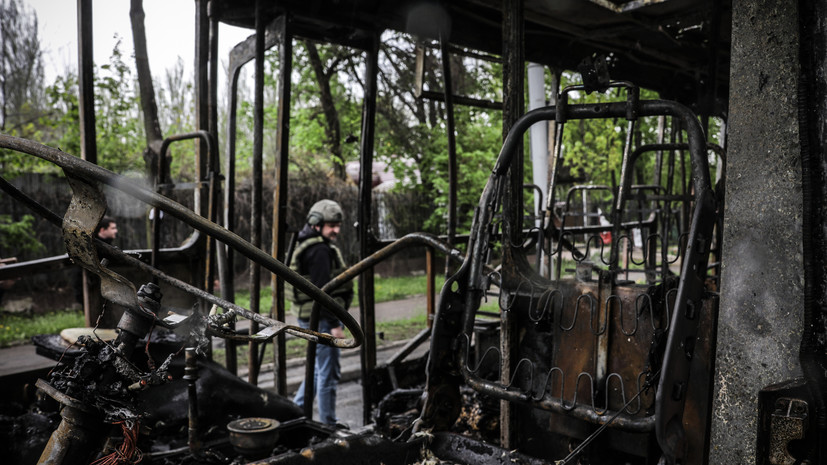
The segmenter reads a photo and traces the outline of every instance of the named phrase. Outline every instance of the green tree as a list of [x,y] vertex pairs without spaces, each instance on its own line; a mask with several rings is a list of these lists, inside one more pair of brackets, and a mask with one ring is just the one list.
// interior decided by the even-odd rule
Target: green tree
[[132,69],[125,61],[121,48],[121,40],[118,39],[108,62],[96,69],[95,84],[95,107],[98,159],[100,165],[115,172],[122,173],[131,170],[144,170],[142,154],[145,143],[143,120],[140,111],[139,93]]
[[[194,85],[192,79],[184,74],[185,67],[182,59],[179,58],[174,67],[166,70],[164,76],[156,86],[159,118],[159,123],[163,134],[170,135],[193,132],[196,126],[195,118]],[[196,142],[185,141],[176,143],[170,146],[171,163],[169,172],[176,181],[194,181],[196,177],[195,165]]]
[[51,144],[70,154],[80,155],[80,124],[78,94],[78,76],[73,72],[68,72],[57,77],[54,83],[46,88],[47,98],[52,111],[41,118],[40,125],[48,134],[46,140]]
[[[404,34],[388,32],[382,37],[379,59],[375,159],[392,167],[397,177],[408,181],[399,183],[397,191],[421,202],[411,208],[420,208],[428,218],[424,225],[433,232],[445,232],[448,190],[448,154],[444,103],[416,97],[415,39]],[[344,178],[344,164],[359,157],[359,141],[364,92],[365,53],[347,47],[303,41],[294,46],[290,134],[290,170],[308,173],[329,172],[332,177]],[[456,106],[457,149],[460,183],[458,194],[459,199],[460,228],[468,227],[480,194],[501,145],[501,116],[499,111]],[[455,94],[491,100],[499,99],[500,66],[482,60],[452,56],[452,77]],[[271,166],[275,156],[278,103],[276,97],[279,59],[275,49],[265,54],[265,100],[264,145],[265,173]],[[244,176],[252,148],[253,106],[252,97],[248,95],[239,105],[237,148],[238,176]],[[441,90],[442,83],[440,56],[432,52],[426,55],[426,86],[432,90]]]
[[329,44],[319,44],[306,40],[301,42],[301,46],[294,48],[294,70],[299,77],[293,83],[293,105],[291,115],[291,168],[306,171],[321,169],[327,170],[338,179],[346,180],[345,163],[359,158],[359,145],[352,143],[359,139],[354,134],[359,134],[361,121],[361,87],[354,81],[349,69],[352,63],[362,60],[362,52],[346,47]]
[[[377,145],[377,156],[392,166],[398,177],[403,177],[414,181],[397,189],[416,191],[430,214],[426,224],[428,230],[439,233],[446,232],[449,188],[448,181],[448,144],[445,107],[443,103],[417,97],[415,60],[417,43],[413,38],[401,33],[387,33],[383,38],[380,58]],[[501,145],[502,116],[500,111],[454,105],[454,115],[457,140],[458,189],[457,193],[458,231],[468,230],[480,194],[494,164]],[[501,99],[501,67],[495,64],[476,58],[454,54],[451,58],[453,94],[488,100]],[[425,44],[423,87],[427,90],[444,92],[441,59],[433,44]]]
[[[346,47],[302,41],[299,46],[294,47],[290,129],[290,169],[306,173],[322,171],[328,171],[337,178],[344,179],[344,166],[348,161],[358,159],[358,144],[349,143],[359,139],[352,135],[359,133],[361,121],[361,87],[353,81],[348,64],[362,54]],[[264,154],[265,172],[272,168],[275,157],[278,114],[278,73],[280,62],[277,50],[270,50],[265,53],[264,134]],[[240,176],[245,176],[250,165],[249,158],[252,154],[254,97],[245,89],[240,88],[236,145],[236,157]]]
[[[563,169],[559,176],[555,197],[558,202],[565,200],[566,193],[572,184],[604,185],[614,189],[620,182],[620,169],[627,138],[628,122],[625,118],[573,120],[566,123],[562,143]],[[633,168],[632,184],[641,185],[658,185],[664,188],[671,186],[671,193],[678,194],[691,192],[691,161],[687,151],[664,151],[661,155],[660,173],[656,172],[658,153],[653,151],[644,153]],[[632,150],[640,146],[662,142],[686,142],[686,134],[675,126],[676,120],[668,117],[663,120],[663,127],[659,131],[659,117],[640,117],[635,122],[632,138]],[[582,91],[569,92],[569,104],[588,104],[615,101],[626,102],[627,94],[625,89],[614,88],[602,93],[596,92],[588,94]],[[611,211],[612,190],[592,191],[589,197],[592,209],[600,205],[607,214]],[[579,73],[563,72],[561,78],[561,88],[580,83]],[[720,120],[712,119],[707,140],[716,143]],[[640,98],[644,100],[659,99],[658,93],[648,89],[640,89]],[[714,167],[718,161],[710,154],[710,163]],[[675,201],[672,208],[679,208],[681,204]],[[671,171],[675,175],[671,180],[667,179]]]
[[[38,32],[36,14],[17,0],[0,0],[0,132],[19,137],[41,140],[43,136],[41,132],[40,121],[47,112],[43,84],[43,73],[42,54]],[[34,158],[7,150],[0,150],[0,170],[7,177],[23,170],[36,171],[43,168]]]
[[[564,201],[567,190],[573,184],[603,185],[613,188],[620,182],[619,176],[622,158],[627,138],[628,121],[624,118],[572,120],[565,123],[561,150],[563,158],[563,171],[558,177],[557,189],[555,194],[557,201]],[[568,93],[569,104],[587,104],[626,100],[627,92],[624,88],[611,88],[604,92],[595,92],[573,91]],[[636,119],[633,131],[633,146],[657,142],[657,118],[648,117]],[[635,184],[652,184],[651,174],[654,164],[653,160],[646,159],[636,165]],[[566,71],[561,74],[561,88],[582,83],[579,73]],[[591,191],[590,200],[599,202],[608,202],[612,195],[610,191]],[[659,98],[655,92],[641,88],[640,99],[654,99]],[[608,212],[609,204],[602,207]]]
[[41,111],[43,100],[43,87],[31,84],[42,82],[43,78],[42,54],[38,33],[37,15],[16,0],[0,0],[0,131],[8,133],[16,132],[21,133],[25,130],[25,126],[35,121]]
[[34,217],[28,214],[22,216],[21,221],[13,221],[12,217],[8,215],[0,215],[0,257],[16,256],[22,253],[35,253],[44,250],[43,244],[38,241],[33,234],[34,226]]
[[319,138],[324,144],[319,149],[327,151],[331,157],[333,171],[338,178],[345,179],[346,175],[345,171],[346,155],[342,146],[341,130],[344,118],[346,125],[353,125],[353,114],[357,107],[349,88],[343,85],[340,77],[340,73],[348,61],[352,61],[359,53],[345,47],[327,46],[318,47],[313,41],[304,40],[303,44],[308,64],[314,78],[318,92],[318,100],[313,110],[316,114],[308,115],[312,121],[323,128],[323,138]]
[[[99,164],[105,168],[120,173],[132,170],[142,170],[143,162],[141,156],[144,144],[143,128],[139,110],[137,90],[131,68],[124,62],[119,40],[113,50],[109,62],[95,69],[94,89],[95,97],[96,132]],[[72,71],[67,71],[44,90],[50,111],[41,115],[37,125],[37,139],[73,155],[80,156],[80,128],[77,75]],[[56,172],[57,168],[49,164],[39,167],[26,160],[34,157],[24,156],[15,165],[16,172]]]

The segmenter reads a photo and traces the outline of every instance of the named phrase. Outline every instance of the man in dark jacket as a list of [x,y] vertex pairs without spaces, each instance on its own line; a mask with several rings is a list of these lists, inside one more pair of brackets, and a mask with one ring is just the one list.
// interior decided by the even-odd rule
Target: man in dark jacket
[[[298,244],[290,262],[290,268],[304,277],[317,287],[321,288],[346,268],[342,253],[334,244],[339,234],[343,218],[343,212],[339,204],[334,201],[325,199],[315,203],[311,208],[307,217],[307,223],[299,233]],[[319,344],[316,351],[315,384],[318,393],[320,422],[335,425],[337,421],[335,410],[337,384],[340,377],[340,350],[335,347]],[[297,311],[300,326],[308,329],[313,300],[301,291],[286,285],[287,298],[293,302],[293,309]],[[343,325],[337,318],[325,310],[321,310],[319,322],[319,331],[340,338],[344,337]],[[353,298],[353,286],[349,284],[334,290],[331,296],[347,310]],[[303,382],[293,401],[303,407],[305,387]]]

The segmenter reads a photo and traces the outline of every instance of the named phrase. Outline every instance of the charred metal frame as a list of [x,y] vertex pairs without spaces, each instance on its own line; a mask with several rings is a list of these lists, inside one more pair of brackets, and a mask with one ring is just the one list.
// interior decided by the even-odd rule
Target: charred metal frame
[[[97,248],[101,247],[110,254],[121,257],[128,261],[136,260],[115,248],[97,241],[92,242],[92,232],[103,213],[100,201],[104,198],[99,193],[99,184],[109,185],[165,212],[204,233],[209,234],[280,276],[318,301],[339,318],[352,333],[353,339],[336,338],[289,325],[265,317],[252,314],[240,307],[172,278],[166,279],[170,283],[175,283],[183,289],[220,306],[231,309],[252,319],[276,328],[272,335],[283,330],[292,334],[341,347],[356,347],[360,345],[364,336],[357,323],[338,303],[283,264],[228,230],[206,219],[174,201],[146,189],[121,176],[50,147],[26,140],[0,134],[0,147],[36,156],[60,166],[73,182],[76,189],[69,215],[62,222],[66,237],[71,237],[73,242],[69,244],[70,254],[84,266],[99,274],[112,276],[112,285],[102,285],[104,296],[109,300],[129,308],[140,308],[135,299],[134,285],[103,267],[97,259]],[[165,275],[151,267],[153,275],[161,277]]]
[[[359,247],[361,257],[366,257],[371,253],[375,240],[372,228],[372,181],[377,89],[379,43],[379,31],[374,31],[366,45],[365,97],[363,106],[360,145],[360,170],[359,191],[360,207],[358,219]],[[361,369],[364,380],[376,365],[375,303],[374,298],[374,271],[371,267],[361,275],[358,283],[360,311],[360,322],[366,335],[365,344],[361,350]],[[369,405],[368,386],[363,385],[363,405]],[[363,411],[363,419],[367,424],[370,420],[369,412],[366,407]],[[311,369],[315,366],[308,364],[306,380],[312,380]],[[316,317],[314,310],[311,314],[311,328]],[[308,344],[308,360],[309,362],[312,344]]]
[[[600,424],[608,421],[608,411],[588,408],[579,404],[566,405],[562,399],[548,398],[542,391],[538,397],[513,388],[513,372],[506,371],[503,353],[500,363],[502,380],[495,382],[480,378],[468,364],[475,314],[485,290],[486,276],[482,269],[495,225],[492,221],[502,203],[500,199],[507,189],[508,170],[518,160],[517,149],[523,134],[533,123],[556,118],[559,124],[568,120],[604,117],[651,116],[665,114],[680,118],[685,124],[692,161],[695,196],[695,212],[669,328],[669,335],[657,390],[655,415],[641,420],[619,418],[613,421],[620,427],[641,431],[654,429],[667,457],[682,457],[687,453],[682,438],[682,418],[694,345],[689,345],[698,335],[699,314],[705,297],[703,285],[714,223],[715,201],[711,188],[703,133],[693,114],[683,105],[666,101],[635,101],[588,105],[566,105],[564,100],[557,106],[531,111],[517,121],[508,135],[478,207],[469,244],[469,257],[444,287],[431,346],[432,362],[429,372],[428,399],[422,415],[422,428],[434,427],[442,429],[451,424],[456,412],[454,388],[461,379],[479,392],[507,401],[555,411]],[[548,292],[541,282],[522,288],[513,281],[521,267],[520,251],[514,247],[521,242],[511,239],[512,259],[507,251],[505,259],[510,263],[503,278],[503,292],[527,293],[533,296],[537,291]],[[502,232],[505,245],[509,244],[510,236],[521,231],[506,220]],[[611,269],[600,281],[612,286],[617,275]],[[627,191],[631,186],[628,176],[623,178]],[[459,291],[450,290],[453,283],[459,284]],[[538,277],[530,277],[530,282],[537,281]],[[511,313],[504,308],[503,314]]]
[[79,74],[78,79],[81,90],[78,102],[78,109],[80,118],[81,158],[92,163],[97,163],[97,156],[94,99],[93,35],[92,24],[92,0],[79,0],[78,4],[78,40]]
[[[253,135],[252,166],[250,236],[251,243],[256,247],[261,248],[262,210],[263,151],[264,97],[264,33],[263,0],[255,0],[255,29],[254,92],[253,118],[254,122]],[[250,278],[249,282],[251,311],[260,313],[260,266],[256,263],[250,262]],[[248,373],[248,381],[256,385],[258,377],[258,352],[256,344],[251,343],[248,348],[250,361]],[[251,326],[250,331],[254,332],[255,328]]]
[[[169,192],[169,189],[175,187],[181,188],[180,183],[176,186],[171,185],[168,171],[171,161],[169,157],[169,149],[173,142],[177,142],[194,139],[198,139],[205,144],[210,160],[217,160],[217,149],[213,134],[203,130],[190,133],[179,134],[165,138],[162,143],[156,167],[158,176],[156,180],[155,188],[157,192],[163,195]],[[161,231],[162,220],[158,214],[153,220],[152,252],[151,265],[157,267],[160,247]],[[193,184],[194,191],[198,192],[204,181],[198,181]],[[210,196],[212,198],[215,187],[211,181],[208,185]],[[215,169],[215,163],[209,163],[207,171],[212,173]],[[213,220],[214,216],[208,217]]]
[[[279,44],[279,55],[281,59],[278,84],[279,102],[277,138],[278,142],[278,153],[275,171],[276,189],[274,190],[273,215],[275,226],[272,235],[272,250],[275,258],[287,263],[286,254],[286,238],[287,226],[285,215],[287,208],[288,176],[287,176],[289,148],[289,133],[290,107],[292,87],[291,77],[292,73],[292,42],[290,26],[287,16],[283,16],[278,19],[277,27],[281,30],[282,39]],[[274,348],[275,367],[274,371],[276,390],[280,395],[287,395],[285,341],[283,337],[279,337]],[[276,276],[273,276],[272,286],[276,318],[283,322],[285,318],[285,308],[284,299],[278,297],[284,295],[284,282]]]
[[[256,34],[251,38],[255,44],[255,56],[263,56],[263,49],[279,44],[282,63],[279,74],[278,156],[276,162],[276,174],[277,186],[274,195],[274,221],[278,226],[274,231],[274,256],[281,260],[285,253],[286,227],[285,217],[287,197],[287,161],[289,142],[290,74],[292,67],[292,41],[294,37],[306,37],[312,40],[318,39],[313,31],[293,25],[288,15],[282,15],[267,26],[257,21]],[[345,41],[341,44],[358,48],[367,51],[366,89],[360,142],[362,179],[359,196],[362,207],[358,220],[361,256],[366,257],[376,248],[376,241],[370,228],[371,181],[373,144],[375,126],[376,76],[378,72],[378,33],[372,33],[372,39]],[[249,39],[232,50],[229,73],[230,101],[227,178],[224,215],[229,228],[234,217],[231,199],[234,194],[236,105],[237,83],[240,67],[252,58]],[[366,331],[365,346],[362,350],[362,373],[369,373],[376,364],[375,327],[372,270],[367,270],[360,278],[359,285],[360,293],[361,325]],[[278,391],[286,395],[283,340],[279,340],[276,352],[276,369],[274,374]],[[284,320],[283,284],[275,277],[273,284],[277,319]],[[311,379],[315,361],[315,346],[311,342],[308,346],[307,374]],[[256,73],[256,95],[259,95],[259,82],[263,87],[263,74]],[[312,399],[313,386],[311,380],[305,384],[309,391],[305,397]],[[251,306],[258,302],[258,293],[251,290]],[[318,326],[318,322],[311,314],[311,329]],[[261,217],[254,201],[253,217]],[[312,401],[306,403],[306,408],[312,412]],[[254,159],[253,166],[262,164],[259,159]],[[256,286],[258,279],[251,278],[251,285]],[[365,421],[369,421],[369,412],[365,412]],[[233,281],[229,275],[227,280],[229,286]],[[228,262],[232,264],[232,256],[228,254]],[[251,367],[259,362],[251,359]],[[261,13],[257,18],[265,18]],[[257,141],[260,134],[256,131]]]
[[[227,173],[224,192],[224,222],[228,229],[234,229],[236,216],[234,200],[235,190],[236,154],[237,97],[238,81],[242,66],[256,58],[256,38],[254,34],[244,42],[240,43],[231,51],[228,72],[229,109],[227,151],[225,169]],[[264,32],[265,47],[270,48],[278,44],[287,44],[286,20],[275,21],[268,25]],[[226,253],[228,265],[223,269],[221,283],[223,295],[227,295],[229,300],[233,300],[235,295],[234,282],[234,271],[232,266],[234,254],[229,248]],[[279,157],[277,161],[278,179],[280,180],[283,152],[286,148],[283,144],[285,138],[284,123],[280,121],[278,139],[280,143]],[[227,367],[232,373],[237,373],[235,344],[227,345]],[[278,363],[274,375],[282,381],[285,377],[284,363]],[[281,355],[284,351],[284,340],[279,338],[276,352]],[[286,88],[282,86],[280,102],[284,101],[285,91],[289,96],[289,79]],[[290,45],[282,45],[282,56],[292,57],[292,53],[286,55],[286,50],[291,50]],[[280,82],[284,74],[289,72],[286,68],[288,61],[282,61],[284,70],[280,71]],[[284,222],[282,215],[274,215],[275,221]],[[287,187],[280,181],[278,186],[279,192]],[[290,109],[288,106],[279,110],[279,119],[284,111]],[[258,299],[258,295],[251,294],[251,299]],[[283,303],[278,303],[279,307],[283,310]],[[279,391],[283,396],[286,392]]]
[[[558,228],[550,221],[542,230],[525,231],[522,226],[522,158],[519,147],[523,132],[535,121],[557,120],[556,140],[561,141],[563,125],[568,120],[610,116],[629,120],[621,178],[610,228],[617,243],[623,231],[648,223],[643,220],[622,223],[625,202],[637,191],[653,190],[646,200],[683,203],[686,224],[690,226],[686,247],[677,254],[683,258],[680,286],[668,295],[673,299],[665,359],[659,375],[655,414],[642,417],[620,415],[610,421],[621,429],[656,432],[661,447],[671,461],[687,457],[683,417],[696,354],[695,341],[709,336],[698,333],[701,318],[707,318],[709,296],[704,289],[709,254],[714,244],[712,217],[720,200],[714,197],[706,163],[703,132],[719,86],[717,52],[721,2],[713,2],[709,42],[702,125],[684,106],[662,101],[639,101],[633,96],[625,103],[569,106],[564,98],[558,105],[526,114],[509,132],[477,212],[468,242],[469,254],[463,261],[452,243],[464,240],[456,236],[456,171],[453,106],[463,100],[452,95],[448,40],[439,41],[445,84],[444,95],[431,95],[445,101],[448,118],[450,165],[449,228],[447,244],[431,236],[409,235],[374,253],[381,244],[372,234],[370,179],[376,107],[376,80],[379,31],[369,31],[370,40],[355,39],[349,44],[367,50],[367,85],[362,125],[359,233],[361,261],[320,290],[319,297],[365,272],[358,286],[363,330],[362,367],[363,380],[376,368],[372,266],[413,243],[427,246],[429,278],[433,277],[431,259],[435,249],[463,264],[444,287],[434,331],[429,402],[423,412],[423,425],[443,428],[457,402],[452,388],[463,382],[486,394],[502,399],[502,445],[513,445],[510,404],[523,404],[599,424],[609,424],[610,409],[581,404],[520,391],[513,381],[524,365],[511,359],[515,341],[513,317],[521,299],[532,299],[549,284],[532,275],[530,281],[514,283],[517,276],[527,270],[523,262],[529,235],[542,247],[544,235],[556,241],[558,253],[567,247],[566,234],[599,232],[607,227]],[[108,273],[95,254],[143,268],[158,278],[244,316],[258,313],[259,262],[271,271],[276,320],[284,321],[283,284],[294,279],[283,264],[287,245],[284,213],[287,200],[287,159],[292,37],[324,38],[282,11],[265,27],[265,18],[274,16],[263,0],[254,0],[255,21],[254,55],[230,67],[231,103],[223,216],[227,230],[199,221],[186,211],[128,185],[124,190],[174,216],[230,247],[218,245],[215,259],[211,242],[206,243],[206,277],[211,276],[213,260],[217,259],[223,297],[233,301],[232,256],[241,239],[233,237],[235,158],[235,119],[237,79],[240,66],[254,57],[256,90],[254,188],[252,248],[239,247],[251,260],[251,310],[247,311],[153,269],[133,257],[102,244],[83,240],[70,244],[73,256],[81,257],[96,273]],[[273,254],[268,260],[252,249],[260,249],[261,183],[263,49],[280,45],[278,148],[274,202]],[[493,274],[486,266],[491,241],[500,234],[507,253],[503,275],[495,274],[504,291],[500,298],[502,314],[501,376],[496,382],[479,376],[468,363],[474,316]],[[217,33],[219,3],[196,0],[197,81],[199,135],[216,135]],[[517,69],[522,66],[522,0],[505,0],[503,4],[502,40],[506,73],[505,127],[522,113]],[[99,183],[124,185],[114,176],[61,158],[47,150],[0,135],[0,145],[58,161],[84,199],[96,197]],[[675,137],[672,143],[641,147],[630,153],[632,129],[636,117],[668,114],[683,122],[689,138],[688,144]],[[667,187],[633,186],[628,168],[646,150],[670,150]],[[209,184],[206,216],[214,220],[218,201],[217,151],[206,142],[199,148],[199,185]],[[292,330],[281,328],[274,333],[237,339],[251,343],[250,382],[257,382],[256,342],[278,336],[275,373],[277,392],[285,394],[283,334]],[[82,76],[91,66],[91,55],[85,52],[91,42],[91,1],[78,1]],[[599,270],[597,287],[610,290],[620,284],[619,245],[613,244],[607,270]],[[674,173],[675,151],[687,148],[692,156],[694,196],[681,173]],[[84,103],[91,101],[92,88],[82,79],[82,134],[94,134],[94,113],[83,111]],[[599,335],[601,322],[608,322],[610,303],[581,299],[597,318]],[[801,420],[780,410],[797,405],[795,400],[776,405],[773,417]],[[82,154],[94,162],[94,137],[85,137]],[[311,390],[315,342],[308,345],[308,384]],[[134,299],[122,289],[109,295],[133,307]],[[228,367],[235,372],[235,350],[228,339]],[[84,225],[69,233],[86,237],[91,219],[84,217]],[[311,337],[339,346],[358,344],[362,334],[352,342]],[[363,392],[365,422],[369,422],[369,401],[366,388]],[[202,195],[197,196],[195,213],[203,213]],[[505,215],[502,224],[493,220],[500,207]],[[153,265],[157,264],[157,231],[153,245]],[[410,347],[405,347],[390,363],[405,357]],[[630,2],[623,11],[637,9],[641,3]],[[268,317],[250,316],[259,323],[269,323]],[[549,212],[553,204],[553,187],[547,200]],[[0,276],[14,274],[15,267],[8,267]],[[545,301],[554,309],[554,292]],[[72,211],[67,217],[83,216],[82,212]],[[694,200],[694,217],[689,218],[690,206]],[[161,150],[160,175],[166,150]],[[234,340],[231,332],[217,332]],[[429,309],[434,298],[429,287]]]
[[[601,264],[624,273],[628,279],[629,268],[620,267],[620,246],[614,247],[592,234],[608,232],[619,241],[626,241],[625,260],[635,265],[642,265],[646,268],[648,282],[653,282],[657,267],[657,240],[660,236],[661,275],[665,274],[667,267],[682,258],[686,233],[681,234],[678,240],[678,252],[673,260],[668,257],[668,240],[669,218],[674,215],[669,211],[671,202],[683,204],[694,201],[693,196],[669,193],[666,186],[658,184],[660,164],[656,162],[655,185],[635,185],[631,179],[632,169],[643,154],[648,152],[681,151],[689,149],[689,145],[685,143],[651,144],[637,147],[629,155],[624,165],[625,172],[621,177],[621,183],[616,192],[608,185],[575,185],[569,188],[561,215],[559,227],[554,227],[554,234],[560,238],[548,255],[559,256],[565,245],[575,256],[575,261],[580,262],[591,256],[591,247],[599,248]],[[567,225],[566,217],[587,217],[599,215],[570,208],[574,196],[579,193],[585,197],[586,192],[607,191],[613,199],[611,221],[606,225]],[[662,233],[648,236],[642,247],[643,258],[639,263],[631,256],[634,243],[628,232],[638,227],[658,231],[659,225],[663,226]],[[624,219],[627,212],[626,206],[632,199],[639,203],[637,218]],[[708,151],[719,157],[722,164],[725,159],[725,151],[715,144],[707,144]],[[585,235],[585,250],[575,249],[578,245],[575,239],[580,235]],[[645,202],[662,203],[646,211],[641,205]],[[561,262],[557,261],[556,276],[561,276]],[[604,258],[605,247],[609,247],[611,255],[609,259]],[[725,177],[725,169],[721,169],[721,176]],[[716,250],[716,257],[720,258],[720,250]],[[716,245],[721,242],[716,237]]]
[[[108,258],[135,266],[149,272],[157,278],[216,305],[229,309],[230,313],[209,318],[214,321],[208,325],[208,333],[230,340],[264,342],[285,332],[300,336],[316,342],[322,342],[343,347],[352,347],[363,339],[358,326],[347,326],[354,334],[354,340],[341,341],[331,337],[281,323],[248,311],[209,293],[177,280],[107,244],[98,241],[95,245]],[[185,208],[157,194],[130,183],[118,175],[68,156],[57,150],[24,140],[1,136],[0,146],[28,153],[53,162],[64,168],[77,188],[105,183],[116,187],[166,212],[205,233],[215,235],[226,244],[235,247],[244,242],[219,226],[212,224]],[[333,290],[374,267],[379,262],[408,247],[423,245],[443,253],[450,259],[462,261],[461,253],[437,238],[428,234],[414,233],[401,238],[351,267],[320,290],[309,292],[312,297],[326,296]],[[122,284],[116,293],[105,290],[111,287],[104,282],[104,294],[108,300],[125,304],[130,309],[141,312],[133,301],[134,295],[130,283],[122,281],[98,263],[95,252],[87,248],[72,253],[77,258],[90,257],[85,262],[87,266],[95,267],[95,272],[103,276],[108,274]],[[191,452],[200,449],[195,395],[192,382],[198,377],[192,365],[192,351],[188,350],[186,379],[190,380],[190,422],[189,439]],[[98,219],[91,217],[102,213],[103,198],[99,193],[77,189],[74,205],[90,205],[97,198],[98,213],[87,215],[83,223],[87,231],[79,236],[88,238]],[[269,327],[255,336],[244,337],[223,328],[236,314]],[[65,438],[84,432],[73,430],[79,426],[78,419],[67,418],[66,424],[45,453],[48,456],[65,453],[70,444]],[[2,183],[12,194],[57,225],[65,221],[15,189]],[[273,260],[257,248],[253,258],[272,266]],[[172,315],[166,319],[168,324],[181,324],[186,318]],[[129,321],[137,321],[127,313],[122,321],[127,321],[125,328],[133,326]],[[66,220],[80,217],[80,213],[70,210]],[[405,356],[409,348],[405,348],[395,357],[398,361]],[[64,228],[71,237],[78,236],[74,229]],[[41,383],[47,392],[56,391],[47,384]],[[87,418],[82,424],[98,422],[93,418]],[[70,408],[76,402],[69,399],[66,404]],[[54,392],[55,398],[62,398],[60,392]],[[154,313],[164,310],[159,304]],[[285,279],[295,285],[288,274]],[[339,316],[347,325],[349,319]],[[67,407],[66,416],[74,410]],[[318,312],[319,304],[313,309]],[[129,331],[136,334],[142,331]]]

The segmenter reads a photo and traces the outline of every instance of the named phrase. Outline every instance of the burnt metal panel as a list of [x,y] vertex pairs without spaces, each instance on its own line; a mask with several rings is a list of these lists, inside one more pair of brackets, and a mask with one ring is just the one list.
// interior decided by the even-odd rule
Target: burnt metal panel
[[768,1],[764,2],[737,2],[734,7],[730,105],[728,136],[725,219],[719,336],[716,353],[715,406],[710,459],[711,463],[754,463],[757,425],[756,410],[758,392],[762,387],[800,375],[798,347],[801,339],[805,279],[802,262],[815,251],[802,248],[802,167],[799,127],[800,110],[796,104],[800,46],[798,32],[798,2]]
[[[729,69],[731,0],[682,0],[617,2],[577,0],[553,1],[525,0],[525,59],[559,69],[574,69],[584,57],[599,53],[612,56],[612,78],[633,81],[640,86],[660,91],[664,97],[695,105],[699,96],[712,90],[714,107],[710,114],[721,114],[726,108],[729,74],[716,71]],[[407,0],[392,2],[353,0],[330,2],[290,0],[267,5],[265,13],[270,19],[285,11],[294,16],[298,26],[302,24],[320,40],[338,43],[369,38],[372,31],[392,30],[409,31],[416,14],[431,14],[432,10],[416,9],[422,2]],[[452,44],[500,55],[501,49],[502,3],[495,0],[447,0],[439,3],[447,14]],[[253,28],[253,1],[217,0],[220,20],[232,25]],[[426,16],[424,21],[434,21],[433,16]]]
[[[635,458],[633,464],[658,457],[702,464],[709,422],[709,393],[716,301],[705,292],[705,279],[715,213],[703,134],[694,114],[678,103],[661,101],[638,101],[633,91],[626,102],[591,105],[566,105],[565,100],[552,107],[535,110],[518,119],[508,136],[480,201],[469,241],[469,259],[446,283],[434,328],[426,401],[421,428],[450,428],[459,373],[467,385],[481,394],[529,408],[530,425],[520,426],[527,437],[517,439],[513,447],[535,443],[542,457],[557,459],[580,447],[577,443],[608,425],[607,433],[582,452],[597,463],[614,463],[615,458],[604,446]],[[582,118],[624,118],[628,119],[669,114],[687,129],[695,197],[654,195],[661,200],[683,204],[694,201],[693,220],[676,244],[677,258],[662,253],[663,268],[657,282],[651,283],[648,273],[657,273],[657,269],[637,271],[651,284],[634,284],[620,279],[617,251],[624,237],[618,233],[654,223],[639,219],[636,226],[620,225],[623,198],[646,195],[625,176],[615,215],[611,259],[600,264],[587,263],[588,249],[577,251],[569,240],[566,251],[578,264],[580,280],[542,278],[525,257],[532,245],[508,210],[512,200],[503,192],[516,189],[508,184],[523,132],[535,122],[555,118],[561,123]],[[518,330],[512,335],[500,334],[500,342],[514,336],[514,353],[492,346],[475,360],[470,346],[481,297],[492,280],[499,286],[501,319],[507,317]],[[487,249],[500,240],[504,252],[500,270],[494,274],[482,271]],[[622,169],[628,174],[634,157],[627,151]],[[488,375],[481,367],[497,367]],[[561,232],[549,231],[559,241]],[[515,365],[508,371],[507,359]],[[561,259],[563,249],[554,251]],[[657,237],[657,227],[650,234]]]

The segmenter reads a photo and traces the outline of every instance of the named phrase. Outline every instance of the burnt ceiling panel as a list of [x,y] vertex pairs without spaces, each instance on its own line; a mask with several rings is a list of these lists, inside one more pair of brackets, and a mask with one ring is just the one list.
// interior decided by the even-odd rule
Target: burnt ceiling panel
[[[677,99],[703,113],[720,114],[726,111],[730,42],[731,0],[524,0],[525,42],[525,58],[560,69],[574,69],[584,57],[600,54],[610,56],[612,78],[632,81],[639,85],[659,91],[664,98]],[[289,13],[299,27],[314,39],[353,44],[374,33],[389,30],[435,34],[416,30],[418,26],[429,26],[432,32],[442,26],[453,44],[498,55],[502,53],[501,25],[503,16],[501,0],[447,0],[443,1],[401,0],[392,2],[376,0],[284,0],[266,4],[265,11],[268,21],[283,13]],[[220,21],[248,28],[254,27],[255,0],[215,0],[214,9]]]

